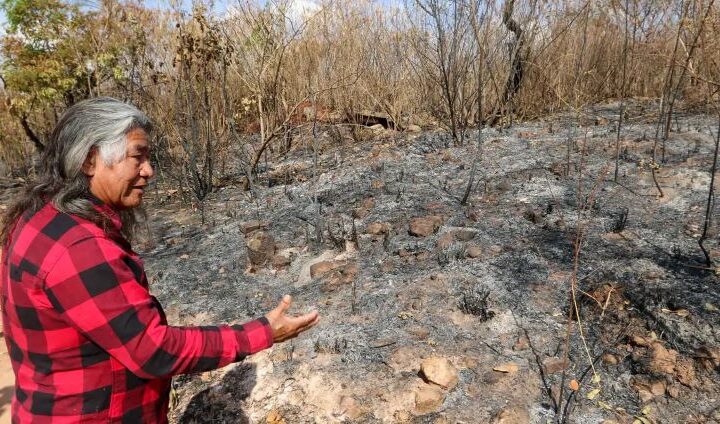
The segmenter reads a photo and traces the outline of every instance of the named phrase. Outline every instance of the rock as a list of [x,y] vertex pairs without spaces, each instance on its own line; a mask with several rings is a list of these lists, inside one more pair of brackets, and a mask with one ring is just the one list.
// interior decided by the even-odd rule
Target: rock
[[661,271],[657,270],[651,270],[644,274],[645,278],[650,279],[652,280],[661,278],[663,277],[663,273]]
[[358,272],[358,268],[356,263],[352,262],[349,263],[339,262],[339,265],[330,271],[330,277],[322,287],[323,291],[328,292],[335,290],[337,287],[351,283],[355,278]]
[[458,367],[462,368],[463,369],[474,369],[478,367],[479,363],[478,359],[475,357],[468,356],[464,356],[459,359],[458,363]]
[[267,229],[270,223],[267,221],[252,220],[250,221],[244,222],[240,224],[240,229],[243,234],[247,235],[255,231],[262,229]]
[[503,179],[501,182],[496,185],[496,190],[501,193],[506,192],[512,190],[512,185],[508,179]]
[[248,178],[246,176],[242,176],[240,180],[240,184],[243,191],[248,191],[250,188],[250,186]]
[[521,351],[526,350],[530,347],[528,338],[525,336],[520,336],[515,342],[512,349],[516,351]]
[[542,362],[545,374],[554,374],[562,371],[566,369],[568,365],[567,360],[562,359],[557,357],[547,357]]
[[689,358],[682,357],[677,360],[675,367],[675,375],[679,382],[684,385],[690,387],[695,387],[697,384],[696,374],[693,360]]
[[310,272],[311,278],[316,278],[333,270],[345,264],[343,262],[331,261],[322,261],[312,265],[310,268]]
[[362,203],[361,207],[365,208],[366,209],[371,209],[375,207],[375,201],[373,197],[368,197],[362,201]]
[[414,124],[409,124],[405,129],[406,132],[415,133],[421,132],[422,130],[423,129],[419,126]]
[[375,235],[379,235],[388,233],[390,228],[390,225],[386,223],[376,222],[368,225],[366,229],[366,233],[368,234]]
[[652,356],[649,365],[650,370],[657,373],[674,374],[678,352],[672,349],[668,350],[659,342],[655,342],[652,346]]
[[704,346],[697,350],[696,356],[699,360],[703,367],[709,371],[713,370],[716,368],[720,367],[720,348],[716,347]]
[[392,422],[400,424],[405,424],[410,423],[412,419],[412,415],[409,411],[403,410],[399,410],[394,413]]
[[420,237],[425,237],[430,235],[434,233],[439,227],[442,223],[442,218],[435,215],[424,217],[417,217],[412,219],[410,223],[409,230],[409,234],[413,236]]
[[[318,277],[322,277],[326,280],[321,287],[321,290],[326,293],[334,291],[340,287],[353,282],[358,272],[358,268],[356,262],[336,261],[329,264],[323,264],[316,269],[317,275]],[[312,274],[313,271],[311,266],[310,273]]]
[[253,231],[246,243],[248,250],[248,258],[251,264],[257,266],[261,266],[273,259],[275,251],[275,243],[273,237],[265,231]]
[[550,394],[551,398],[556,402],[554,403],[558,403],[561,397],[561,393],[562,393],[561,387],[559,383],[553,383],[555,384],[551,384],[550,390]]
[[421,261],[421,262],[429,259],[430,257],[430,253],[426,251],[422,251],[422,252],[417,253],[415,257],[416,257],[417,261]]
[[369,215],[370,213],[371,212],[367,209],[362,207],[358,207],[358,208],[353,209],[352,216],[355,218],[359,219],[363,219]]
[[476,245],[472,244],[471,244],[466,247],[465,252],[466,257],[474,259],[479,257],[482,256],[482,249]]
[[464,242],[468,242],[474,239],[476,235],[476,231],[466,228],[462,228],[464,229],[460,229],[453,232],[454,238],[458,241]]
[[655,396],[663,396],[666,390],[666,384],[663,380],[659,380],[651,383],[650,388],[650,392]]
[[448,248],[448,247],[454,243],[454,239],[453,235],[449,233],[444,233],[438,240],[436,245],[437,249],[443,250]]
[[[485,385],[492,385],[498,383],[501,379],[502,374],[499,373],[495,371],[489,371],[487,372],[486,372],[481,376],[480,381]],[[476,390],[481,391],[482,391],[482,389],[476,388]],[[472,386],[470,387],[474,387],[476,386]]]
[[466,218],[467,218],[473,222],[477,222],[480,221],[481,217],[480,213],[476,210],[467,210],[465,213]]
[[284,268],[290,265],[292,260],[288,257],[284,255],[275,255],[272,260],[272,263],[273,267],[278,268]]
[[675,399],[679,398],[680,394],[680,386],[676,384],[673,384],[667,388],[667,394],[671,397]]
[[507,362],[509,363],[504,363],[497,366],[493,368],[493,370],[498,372],[505,373],[511,373],[509,374],[515,373],[519,370],[519,366],[516,364],[512,362]]
[[530,416],[527,408],[519,406],[514,406],[512,407],[508,407],[498,412],[490,423],[494,424],[528,424],[530,421]]
[[451,389],[458,383],[458,374],[457,370],[448,359],[440,357],[431,357],[422,361],[420,370],[423,377],[426,381],[436,384],[447,389]]
[[376,190],[381,189],[384,187],[385,187],[385,182],[382,180],[377,179],[372,181],[371,182],[371,188],[376,189]]
[[382,125],[380,124],[376,124],[369,127],[372,132],[376,134],[378,134],[382,133],[385,129],[386,128]]
[[619,360],[618,359],[615,355],[608,353],[602,355],[602,361],[606,364],[610,365],[614,365],[618,364]]
[[523,213],[523,217],[527,220],[535,224],[539,224],[543,223],[544,219],[543,218],[542,213],[536,210],[531,207],[528,207]]
[[281,344],[271,350],[269,356],[273,362],[283,362],[292,360],[293,352],[292,348],[288,347],[285,347],[285,344]]
[[365,410],[359,406],[357,401],[353,398],[348,396],[344,396],[340,402],[340,409],[343,414],[352,420],[356,420],[365,414]]
[[439,387],[431,385],[425,385],[418,388],[415,392],[415,407],[418,414],[422,415],[435,412],[441,407],[445,399],[445,396],[443,392]]
[[667,385],[664,380],[649,380],[643,376],[634,376],[630,381],[630,385],[638,394],[643,403],[647,403],[656,397],[664,395]]
[[414,326],[406,329],[406,332],[413,336],[419,340],[424,340],[428,338],[429,334],[430,333],[428,329],[423,327],[418,326]]
[[381,271],[386,274],[390,273],[394,271],[396,266],[394,261],[393,261],[389,259],[384,261],[380,264],[380,271]]
[[265,419],[266,424],[286,424],[285,420],[280,413],[276,409],[272,409],[268,414]]
[[493,256],[496,256],[503,252],[503,247],[499,245],[491,245],[489,249]]
[[374,198],[370,197],[365,199],[361,203],[361,205],[355,208],[352,213],[353,217],[359,219],[363,219],[370,214],[370,210],[375,207],[375,203]]
[[638,335],[634,335],[630,337],[630,342],[634,345],[644,347],[649,347],[653,342],[653,340],[648,337],[646,337]]

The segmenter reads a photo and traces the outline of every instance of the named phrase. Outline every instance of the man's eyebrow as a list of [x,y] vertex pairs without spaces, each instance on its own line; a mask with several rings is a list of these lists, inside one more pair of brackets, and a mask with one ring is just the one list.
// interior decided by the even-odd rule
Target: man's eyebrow
[[146,153],[150,151],[149,146],[139,146],[135,145],[130,147],[130,152],[133,153]]

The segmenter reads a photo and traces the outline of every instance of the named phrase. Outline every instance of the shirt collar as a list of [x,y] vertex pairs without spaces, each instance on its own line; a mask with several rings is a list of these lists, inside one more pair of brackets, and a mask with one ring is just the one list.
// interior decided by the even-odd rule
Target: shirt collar
[[107,217],[114,228],[119,232],[122,228],[122,222],[120,214],[118,210],[108,204],[105,203],[94,195],[88,191],[87,197],[94,206],[95,210]]

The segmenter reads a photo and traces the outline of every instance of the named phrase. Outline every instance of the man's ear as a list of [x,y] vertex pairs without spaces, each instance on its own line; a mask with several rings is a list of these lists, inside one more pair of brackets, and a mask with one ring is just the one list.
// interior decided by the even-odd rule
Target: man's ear
[[82,168],[83,173],[89,177],[94,176],[95,172],[95,168],[98,155],[98,150],[93,146],[88,153],[87,157],[83,163]]

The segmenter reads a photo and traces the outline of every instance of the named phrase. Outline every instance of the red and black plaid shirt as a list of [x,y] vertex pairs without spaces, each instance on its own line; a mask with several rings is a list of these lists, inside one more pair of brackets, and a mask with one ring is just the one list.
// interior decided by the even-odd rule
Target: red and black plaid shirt
[[112,224],[107,232],[88,220],[58,212],[50,203],[34,215],[21,218],[12,233],[1,263],[3,329],[16,380],[16,389],[12,402],[12,422],[54,423],[109,422],[137,423],[166,421],[171,376],[209,370],[224,366],[272,345],[272,332],[265,317],[241,326],[187,327],[168,326],[160,304],[149,292],[142,262],[119,232],[121,224],[118,213],[106,205],[96,204],[96,208],[110,218]]

